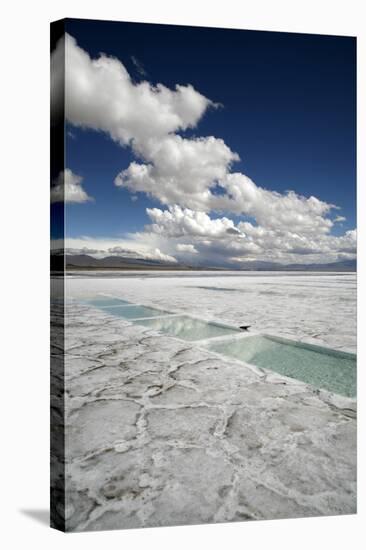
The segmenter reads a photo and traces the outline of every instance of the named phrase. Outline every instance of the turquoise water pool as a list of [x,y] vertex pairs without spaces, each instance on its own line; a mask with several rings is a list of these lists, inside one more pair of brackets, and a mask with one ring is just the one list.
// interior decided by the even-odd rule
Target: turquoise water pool
[[349,397],[355,397],[357,376],[356,367],[356,355],[310,345],[274,337],[258,335],[219,343],[211,343],[208,348],[223,355],[235,358],[262,368],[269,369],[283,375],[300,380],[322,389]]
[[165,311],[141,305],[137,305],[118,298],[101,296],[98,296],[92,299],[86,300],[83,302],[101,309],[115,316],[130,320],[142,318],[148,318],[168,314]]
[[156,330],[185,340],[192,341],[216,337],[236,334],[239,330],[206,322],[182,315],[182,316],[167,317],[159,319],[153,319],[138,321],[135,322]]
[[148,318],[157,316],[166,315],[167,313],[161,310],[144,306],[136,305],[125,305],[118,307],[116,306],[108,308],[104,308],[104,311],[116,316],[131,320],[141,318]]
[[111,307],[113,306],[130,305],[130,303],[124,300],[111,297],[99,296],[92,299],[89,299],[85,300],[85,303],[100,308]]

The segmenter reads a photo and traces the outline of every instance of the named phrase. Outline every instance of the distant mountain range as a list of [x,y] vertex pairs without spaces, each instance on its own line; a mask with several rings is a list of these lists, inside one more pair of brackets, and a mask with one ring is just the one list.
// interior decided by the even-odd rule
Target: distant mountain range
[[324,264],[312,263],[314,264],[289,264],[285,265],[276,263],[266,262],[251,262],[246,264],[242,264],[241,270],[270,271],[309,271],[350,272],[356,271],[357,265],[355,260],[344,260],[342,261]]
[[[95,258],[86,254],[78,255],[65,255],[66,270],[140,270],[216,270],[221,270],[225,271],[239,268],[236,266],[215,267],[199,265],[187,265],[157,260],[151,260],[139,258],[129,258],[118,256],[110,256],[103,258]],[[291,264],[285,265],[276,263],[259,261],[242,264],[240,270],[247,271],[303,271],[352,272],[356,271],[356,260],[344,260],[338,262],[323,264]],[[58,253],[51,255],[51,267],[52,271],[63,271],[63,257]]]
[[[146,269],[165,270],[188,270],[193,268],[189,266],[158,260],[154,260],[139,258],[129,258],[118,256],[110,256],[103,258],[97,258],[84,254],[78,255],[65,255],[66,270],[125,270],[142,270]],[[59,271],[63,269],[62,256],[57,255],[51,255],[51,269]]]

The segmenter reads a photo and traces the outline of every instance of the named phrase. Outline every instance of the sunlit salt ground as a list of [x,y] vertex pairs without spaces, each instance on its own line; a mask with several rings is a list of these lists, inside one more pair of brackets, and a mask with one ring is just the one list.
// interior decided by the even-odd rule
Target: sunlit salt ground
[[[309,354],[315,351],[306,344],[336,349],[338,360],[349,358],[347,352],[356,352],[356,279],[354,274],[184,273],[138,273],[102,277],[94,272],[90,278],[75,276],[66,279],[65,373],[66,401],[66,525],[68,530],[83,530],[252,520],[356,513],[356,402],[336,386],[346,379],[355,385],[345,362],[333,377],[326,354],[320,358],[318,347],[312,366],[321,365],[322,377],[320,388],[288,370],[303,360],[295,346],[278,349],[279,341],[263,338],[264,334],[303,342]],[[64,344],[62,330],[53,347],[55,358]],[[251,325],[247,335],[237,329],[242,325]],[[53,313],[57,321],[56,301]]]

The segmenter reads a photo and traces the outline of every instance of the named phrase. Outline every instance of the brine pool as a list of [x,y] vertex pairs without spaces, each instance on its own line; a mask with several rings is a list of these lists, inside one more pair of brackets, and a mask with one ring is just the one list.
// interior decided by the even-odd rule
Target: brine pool
[[166,311],[141,305],[131,304],[125,301],[114,299],[101,297],[85,301],[90,305],[97,307],[115,316],[121,317],[136,323],[187,341],[194,341],[240,333],[239,329],[224,326],[217,323],[210,323],[184,315],[176,315]]
[[182,315],[182,316],[167,317],[158,319],[145,319],[140,321],[136,321],[137,323],[168,334],[184,340],[193,341],[230,335],[240,333],[239,329],[232,328],[213,323],[210,323],[186,316]]
[[261,368],[269,369],[281,374],[310,384],[318,388],[349,397],[356,397],[356,356],[353,354],[266,335],[254,335],[228,342],[214,343],[208,345],[209,349],[226,356],[233,357]]
[[[218,323],[208,322],[185,315],[176,314],[143,305],[133,304],[121,299],[105,296],[97,296],[84,302],[111,314],[169,335],[188,341],[198,341],[205,340],[205,346],[210,350],[227,357],[231,357],[256,366],[260,368],[268,369],[328,391],[350,397],[356,397],[356,384],[357,374],[355,354],[348,353],[267,335],[244,335],[238,338],[241,332],[239,328],[222,325]],[[217,338],[226,337],[221,340]]]

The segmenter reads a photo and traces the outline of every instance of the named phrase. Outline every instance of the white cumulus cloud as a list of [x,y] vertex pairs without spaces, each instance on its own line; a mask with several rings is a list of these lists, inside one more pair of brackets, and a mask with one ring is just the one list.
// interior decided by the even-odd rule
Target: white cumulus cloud
[[197,254],[198,252],[194,246],[195,245],[183,243],[178,243],[176,247],[176,248],[178,252],[182,252],[190,254]]
[[[114,140],[124,145],[134,142],[141,143],[149,139],[157,139],[176,131],[194,127],[205,111],[213,103],[198,92],[190,85],[177,85],[173,91],[160,83],[155,86],[146,81],[134,83],[125,67],[118,59],[101,54],[98,58],[92,60],[86,51],[79,47],[72,36],[65,34],[65,104],[67,120],[76,126],[91,128],[104,131]],[[53,59],[59,59],[63,46],[62,40],[57,46],[53,54]]]
[[282,194],[259,187],[248,177],[240,173],[227,174],[222,183],[228,194],[217,198],[217,204],[235,213],[248,215],[256,219],[257,223],[261,226],[274,229],[286,229],[290,227],[294,232],[298,231],[308,233],[327,233],[333,225],[332,221],[326,216],[334,206],[320,200],[313,196],[307,198],[299,195],[292,191]]
[[203,263],[210,261],[212,265],[218,265],[222,262],[238,264],[253,260],[270,261],[282,263],[324,263],[353,258],[356,252],[356,230],[348,231],[343,236],[334,236],[325,232],[316,234],[311,230],[307,233],[295,231],[292,227],[265,227],[253,224],[247,221],[236,224],[230,219],[226,217],[213,219],[207,213],[185,209],[176,205],[164,210],[156,208],[146,210],[152,223],[145,227],[145,233],[139,234],[139,239],[154,239],[162,249],[169,249],[172,245],[171,241],[176,241],[176,249],[182,253],[189,252],[189,247],[194,247]]
[[221,238],[225,236],[229,233],[241,233],[235,227],[233,221],[225,217],[216,219],[212,219],[204,212],[194,211],[187,208],[183,210],[180,206],[176,205],[164,211],[157,208],[147,209],[147,213],[152,221],[152,225],[146,226],[146,230],[149,231],[171,237],[179,237],[187,235],[191,236]]
[[143,147],[139,146],[139,151],[147,163],[132,162],[129,167],[118,174],[115,180],[115,185],[127,188],[133,192],[144,192],[157,199],[162,203],[166,205],[177,203],[185,207],[208,211],[217,205],[220,208],[226,204],[218,202],[214,195],[213,191],[226,176],[231,164],[239,159],[238,155],[232,152],[222,139],[218,139],[211,136],[205,137],[188,139],[174,134],[165,137],[157,142],[150,140],[143,144]]
[[56,179],[52,182],[51,189],[51,202],[53,203],[57,202],[78,203],[82,203],[94,200],[86,193],[81,184],[84,179],[80,176],[73,173],[71,169],[66,168],[65,170],[60,172]]

